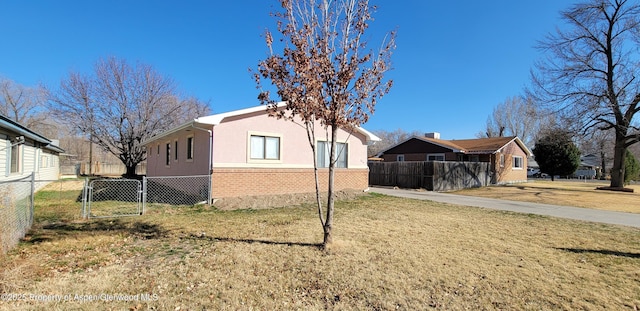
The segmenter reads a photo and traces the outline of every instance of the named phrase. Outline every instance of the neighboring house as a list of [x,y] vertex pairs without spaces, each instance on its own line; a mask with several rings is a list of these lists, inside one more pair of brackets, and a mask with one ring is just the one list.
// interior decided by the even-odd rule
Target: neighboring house
[[501,184],[527,181],[527,157],[532,156],[531,152],[518,137],[502,137],[456,140],[446,140],[440,139],[440,133],[428,133],[424,136],[415,136],[381,152],[376,156],[382,158],[384,162],[403,161],[446,161],[469,162],[491,162],[492,178],[492,183]]
[[[580,157],[580,165],[578,168],[570,177],[582,179],[592,179],[597,178],[602,175],[602,168],[601,170],[602,160],[598,155],[594,154],[589,154]],[[542,173],[539,169],[539,167],[533,156],[528,161],[529,171],[534,173],[529,176],[532,177],[548,177],[547,173]]]
[[[316,124],[317,154],[312,153],[304,127],[291,121],[281,120],[268,116],[265,105],[197,118],[178,127],[160,134],[143,143],[147,151],[147,177],[170,176],[207,175],[212,171],[212,198],[310,193],[315,191],[313,172],[313,159],[316,158],[319,167],[321,191],[326,191],[328,172],[328,153],[327,136],[320,124]],[[338,134],[338,142],[339,152],[337,164],[335,183],[336,190],[364,190],[368,188],[367,147],[369,143],[379,141],[378,137],[361,128],[356,128],[352,133],[342,129]],[[281,102],[280,109],[284,107]]]
[[28,176],[35,172],[35,180],[48,181],[57,180],[59,176],[59,155],[64,151],[59,147],[55,141],[48,139],[9,119],[0,115],[0,181],[8,181],[17,179]]
[[594,154],[589,154],[580,157],[580,165],[576,171],[573,175],[573,177],[589,179],[593,179],[600,175],[601,175],[601,162],[600,157]]

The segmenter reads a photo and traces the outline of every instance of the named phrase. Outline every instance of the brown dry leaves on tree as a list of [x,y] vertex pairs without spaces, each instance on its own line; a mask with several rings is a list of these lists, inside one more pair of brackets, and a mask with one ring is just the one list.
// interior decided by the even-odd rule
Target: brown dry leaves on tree
[[[281,39],[276,42],[272,33],[266,30],[265,39],[271,55],[260,63],[254,77],[261,92],[258,99],[267,106],[271,116],[301,123],[307,131],[310,145],[315,154],[316,121],[322,126],[330,143],[329,190],[326,216],[323,216],[319,193],[316,162],[316,189],[319,215],[325,232],[325,244],[330,243],[333,212],[333,171],[336,159],[336,136],[339,129],[351,130],[366,122],[375,109],[376,102],[389,91],[392,85],[392,80],[384,80],[384,74],[391,69],[391,55],[395,47],[395,32],[388,33],[378,51],[368,50],[364,35],[371,20],[371,8],[367,0],[322,1],[308,0],[295,1],[281,0],[283,11],[274,13]],[[277,91],[277,99],[273,98],[271,93],[262,86],[262,80],[269,80]],[[276,104],[281,101],[286,102],[286,109],[280,109]],[[282,47],[282,54],[275,54],[273,50]]]

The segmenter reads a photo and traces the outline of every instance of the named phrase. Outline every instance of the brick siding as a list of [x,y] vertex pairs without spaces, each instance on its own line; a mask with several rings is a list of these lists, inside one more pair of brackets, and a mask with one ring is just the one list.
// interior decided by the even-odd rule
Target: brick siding
[[[315,186],[313,169],[218,169],[213,170],[212,181],[212,197],[216,198],[231,197],[286,194],[297,193],[308,193],[315,192]],[[368,169],[335,169],[335,190],[365,190],[368,186]],[[319,169],[319,178],[321,191],[326,191],[328,180],[328,169]]]

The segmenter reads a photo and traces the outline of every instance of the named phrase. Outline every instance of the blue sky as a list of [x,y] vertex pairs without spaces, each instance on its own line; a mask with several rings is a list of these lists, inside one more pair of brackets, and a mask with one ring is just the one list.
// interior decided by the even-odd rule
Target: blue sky
[[[275,31],[275,20],[268,14],[279,6],[275,0],[203,1],[86,1],[6,0],[0,2],[0,26],[2,37],[0,52],[0,75],[27,86],[34,86],[40,83],[55,88],[70,71],[89,72],[99,58],[114,56],[125,59],[131,63],[140,62],[152,65],[157,71],[174,79],[183,93],[210,102],[211,110],[216,113],[259,105],[255,84],[248,71],[267,56],[267,49],[261,36],[267,28]],[[389,94],[379,101],[375,113],[364,127],[370,130],[438,131],[446,139],[472,138],[483,129],[493,107],[507,98],[520,94],[529,82],[529,71],[542,54],[534,48],[536,42],[561,24],[559,12],[575,1],[548,0],[526,1],[502,0],[479,1],[475,0],[445,1],[417,0],[370,0],[379,7],[369,31],[371,46],[376,48],[385,32],[398,30],[397,48],[392,58],[394,69],[386,76],[394,80],[394,86]]]

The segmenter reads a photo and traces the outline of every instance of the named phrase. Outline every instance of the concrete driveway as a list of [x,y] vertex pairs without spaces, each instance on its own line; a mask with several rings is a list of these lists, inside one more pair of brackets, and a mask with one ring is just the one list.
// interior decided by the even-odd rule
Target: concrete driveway
[[477,207],[548,216],[593,222],[627,226],[640,228],[640,214],[599,210],[593,209],[552,205],[484,198],[443,193],[428,191],[420,191],[408,189],[396,189],[380,187],[371,187],[370,192],[378,193],[393,196],[446,203],[458,205]]

